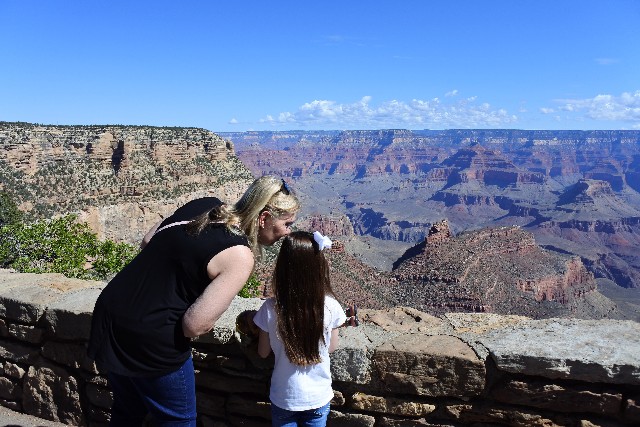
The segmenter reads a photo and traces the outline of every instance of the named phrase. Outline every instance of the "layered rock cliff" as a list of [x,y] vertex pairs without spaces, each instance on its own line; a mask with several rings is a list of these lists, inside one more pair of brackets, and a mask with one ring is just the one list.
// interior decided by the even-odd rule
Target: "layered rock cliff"
[[198,195],[214,195],[226,200],[234,200],[252,179],[251,172],[237,159],[231,143],[206,130],[191,128],[169,128],[134,126],[49,126],[0,122],[0,188],[11,193],[20,202],[20,207],[36,218],[77,211],[102,236],[136,243],[150,226],[182,203]]
[[538,318],[572,316],[585,318],[617,317],[616,305],[597,292],[595,279],[578,257],[563,256],[546,250],[537,245],[532,234],[517,227],[505,227],[469,232],[453,237],[445,220],[434,225],[426,241],[408,250],[396,265],[393,273],[398,282],[392,290],[400,305],[407,305],[434,314],[449,312],[487,312],[503,314],[519,314]]
[[487,227],[518,225],[533,233],[539,243],[558,252],[578,255],[597,277],[612,279],[622,287],[639,287],[640,256],[636,253],[640,228],[636,225],[640,210],[640,131],[535,131],[499,130],[463,130],[423,131],[389,130],[382,131],[286,132],[284,137],[275,132],[234,133],[220,134],[236,144],[239,155],[254,173],[269,172],[290,175],[301,192],[306,193],[310,205],[321,205],[343,211],[349,216],[356,234],[411,243],[421,242],[435,219],[447,217],[454,232]]

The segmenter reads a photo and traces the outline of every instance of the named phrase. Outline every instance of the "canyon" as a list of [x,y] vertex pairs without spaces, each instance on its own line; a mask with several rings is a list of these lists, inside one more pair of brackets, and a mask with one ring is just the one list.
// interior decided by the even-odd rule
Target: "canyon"
[[311,131],[219,133],[223,138],[233,142],[238,156],[255,174],[276,173],[288,177],[305,200],[305,208],[309,214],[346,215],[352,223],[354,233],[367,241],[359,257],[367,262],[391,271],[394,261],[409,247],[424,240],[432,224],[446,219],[453,234],[490,227],[518,226],[532,234],[539,245],[554,252],[578,256],[604,287],[624,287],[637,312],[640,281],[640,254],[637,250],[640,239],[640,131],[428,130],[416,131],[392,129],[372,131]]
[[[575,134],[516,131],[351,131],[214,133],[203,129],[132,126],[49,126],[20,123],[0,123],[0,191],[9,192],[29,218],[44,218],[65,213],[76,213],[102,237],[136,244],[147,229],[189,199],[210,194],[232,203],[255,176],[270,173],[285,177],[301,200],[304,207],[295,226],[302,229],[319,229],[336,241],[329,255],[335,292],[342,301],[357,301],[361,307],[383,309],[400,305],[436,314],[459,311],[525,315],[534,318],[562,317],[640,319],[640,306],[633,298],[637,281],[638,197],[633,165],[638,133],[610,132]],[[268,252],[256,271],[267,294],[275,248]],[[614,303],[599,290],[606,289],[617,295]],[[596,170],[585,165],[598,163]]]

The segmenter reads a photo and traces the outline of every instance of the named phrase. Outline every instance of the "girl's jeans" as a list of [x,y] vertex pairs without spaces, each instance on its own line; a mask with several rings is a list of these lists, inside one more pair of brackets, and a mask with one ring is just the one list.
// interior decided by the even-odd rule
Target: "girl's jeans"
[[326,426],[327,419],[330,409],[330,402],[319,408],[302,411],[291,411],[284,409],[278,407],[272,403],[271,405],[272,425],[274,427],[295,427],[299,426],[310,427],[322,427]]
[[183,426],[196,427],[195,383],[193,363],[190,357],[177,371],[157,377],[135,378],[109,373],[108,377],[113,393],[113,401],[110,426],[126,427],[131,426],[140,427],[149,412],[156,426]]

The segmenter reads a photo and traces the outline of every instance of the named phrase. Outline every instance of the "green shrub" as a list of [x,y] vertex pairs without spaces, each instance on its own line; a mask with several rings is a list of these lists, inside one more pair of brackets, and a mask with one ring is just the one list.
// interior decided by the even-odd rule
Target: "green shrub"
[[0,192],[0,226],[14,224],[20,222],[22,218],[22,212],[18,208],[16,204],[9,194],[4,192]]
[[14,269],[20,272],[45,273],[61,273],[68,277],[87,279],[103,280],[122,269],[137,253],[137,248],[127,244],[108,241],[99,241],[96,234],[91,231],[86,223],[76,223],[76,216],[68,215],[63,217],[26,224],[16,223],[0,227],[0,266]]
[[259,296],[259,288],[261,287],[261,283],[253,273],[249,278],[244,286],[238,294],[238,296],[245,298],[253,298]]

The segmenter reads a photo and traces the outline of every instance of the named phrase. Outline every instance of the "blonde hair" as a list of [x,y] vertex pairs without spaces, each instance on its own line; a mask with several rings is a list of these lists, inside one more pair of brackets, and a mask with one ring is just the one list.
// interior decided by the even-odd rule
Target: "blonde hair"
[[233,205],[222,205],[196,219],[191,225],[190,229],[198,233],[211,222],[224,222],[230,230],[235,232],[242,231],[246,236],[252,250],[257,258],[261,257],[262,249],[258,242],[258,218],[261,213],[266,211],[276,218],[296,213],[300,208],[300,203],[298,199],[291,191],[283,179],[270,175],[265,175],[255,180],[247,189],[240,199]]

